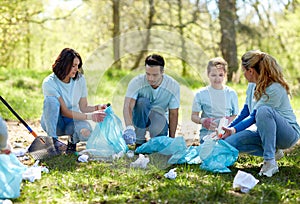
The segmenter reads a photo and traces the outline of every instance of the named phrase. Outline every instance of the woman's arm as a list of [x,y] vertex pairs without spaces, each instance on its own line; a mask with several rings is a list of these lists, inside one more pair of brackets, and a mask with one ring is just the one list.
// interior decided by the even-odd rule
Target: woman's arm
[[230,124],[229,127],[233,127],[234,126],[244,119],[249,116],[250,112],[249,111],[248,105],[246,104],[245,104],[242,110],[238,116],[236,117],[235,118]]
[[93,120],[95,122],[102,122],[106,115],[104,111],[101,111],[93,113],[88,114],[86,113],[77,112],[69,110],[66,105],[62,97],[59,97],[60,107],[62,115],[66,117],[71,118],[78,120]]

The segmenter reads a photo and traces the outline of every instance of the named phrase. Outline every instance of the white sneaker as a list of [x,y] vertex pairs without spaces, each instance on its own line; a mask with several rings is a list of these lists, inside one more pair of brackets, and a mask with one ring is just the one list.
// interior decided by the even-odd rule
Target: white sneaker
[[274,174],[278,172],[279,172],[279,171],[278,167],[277,162],[274,164],[270,163],[272,162],[266,162],[266,160],[263,164],[263,165],[259,173],[260,176],[264,175],[268,177],[272,177],[273,175]]
[[277,161],[284,157],[284,153],[282,149],[277,149],[275,153],[275,160]]

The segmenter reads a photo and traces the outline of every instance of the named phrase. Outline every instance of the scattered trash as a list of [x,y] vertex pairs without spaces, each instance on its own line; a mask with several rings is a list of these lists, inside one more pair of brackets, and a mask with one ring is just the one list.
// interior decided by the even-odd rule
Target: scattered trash
[[247,193],[260,181],[255,178],[255,177],[248,173],[239,170],[236,175],[233,182],[233,188],[239,190],[244,193]]
[[12,201],[8,199],[2,200],[0,198],[0,204],[13,204],[13,202]]
[[47,173],[49,173],[49,171],[46,167],[40,166],[38,166],[39,162],[39,161],[38,159],[32,166],[27,168],[26,170],[22,175],[22,179],[24,180],[28,180],[30,182],[35,182],[33,181],[41,179],[41,174],[42,172]]
[[16,155],[18,157],[24,156],[28,151],[27,149],[22,148],[20,149],[13,149],[12,153]]
[[175,172],[176,168],[172,168],[174,169],[169,170],[169,172],[163,175],[166,176],[164,177],[171,179],[175,179],[177,177],[177,173]]
[[80,162],[88,162],[89,156],[86,154],[84,154],[80,156],[79,155],[78,160]]
[[126,154],[127,157],[130,158],[134,157],[134,151],[130,150],[128,150]]
[[122,158],[124,156],[124,152],[122,151],[118,152],[120,153],[114,154],[112,156],[113,160]]
[[[107,156],[106,151],[107,150],[102,151],[97,149],[85,149],[87,150],[83,150],[79,152],[78,153],[79,156],[86,155],[88,156],[88,161],[95,161],[112,162],[113,160],[113,159],[112,155],[108,154]],[[87,156],[82,157],[84,158]]]
[[139,154],[139,158],[134,162],[133,161],[130,165],[130,167],[137,168],[144,168],[144,169],[146,168],[148,163],[149,163],[150,159],[142,154]]

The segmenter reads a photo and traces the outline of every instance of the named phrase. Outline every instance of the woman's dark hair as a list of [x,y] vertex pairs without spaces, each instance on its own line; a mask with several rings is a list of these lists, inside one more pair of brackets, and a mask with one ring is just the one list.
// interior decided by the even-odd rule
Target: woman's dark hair
[[164,68],[165,62],[162,56],[156,54],[152,54],[148,56],[147,56],[145,60],[145,66],[147,66],[147,65],[151,67],[152,66],[160,66],[162,71]]
[[[80,73],[81,72],[83,75],[82,65],[82,61],[81,57],[78,52],[70,48],[64,48],[59,55],[52,66],[52,69],[55,74],[60,80],[64,80],[71,70],[73,65],[73,60],[76,58],[78,58],[80,62],[79,63],[78,68]],[[73,77],[74,80],[78,78],[79,77],[79,73],[77,72],[74,78]]]

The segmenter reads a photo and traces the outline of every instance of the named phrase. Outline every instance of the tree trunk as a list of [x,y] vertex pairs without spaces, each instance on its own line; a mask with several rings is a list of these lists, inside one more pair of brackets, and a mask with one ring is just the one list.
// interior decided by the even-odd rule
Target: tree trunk
[[113,26],[114,24],[113,31],[113,51],[115,66],[115,68],[120,69],[121,69],[120,52],[120,16],[119,9],[120,5],[120,1],[118,0],[112,0],[113,6]]
[[186,76],[187,75],[186,64],[185,60],[187,55],[186,51],[185,40],[183,34],[184,36],[184,26],[182,20],[182,0],[177,0],[178,6],[178,16],[179,28],[181,43],[181,55],[182,61],[181,59],[182,65],[182,76]]
[[221,28],[221,38],[220,47],[222,54],[223,58],[228,62],[228,82],[232,81],[233,73],[237,71],[238,69],[237,51],[236,40],[235,22],[236,20],[236,8],[235,1],[237,0],[219,0],[218,6],[219,8],[219,17]]
[[154,0],[149,0],[150,11],[149,14],[148,19],[147,32],[145,41],[143,42],[143,46],[141,51],[137,57],[135,63],[132,68],[131,70],[133,70],[139,67],[139,65],[145,54],[148,50],[148,46],[150,42],[151,30],[151,29],[153,25],[153,19],[155,12],[154,4]]

